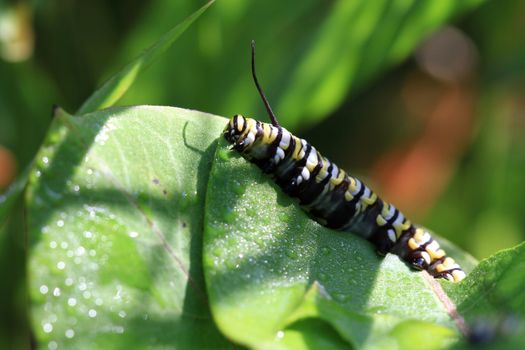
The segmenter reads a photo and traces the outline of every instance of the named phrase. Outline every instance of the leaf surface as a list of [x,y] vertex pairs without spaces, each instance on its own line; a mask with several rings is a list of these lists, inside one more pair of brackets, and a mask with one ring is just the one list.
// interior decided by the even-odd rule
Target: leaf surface
[[[213,314],[220,329],[234,340],[255,348],[296,348],[289,344],[288,333],[300,321],[311,318],[318,318],[331,325],[346,342],[359,348],[370,348],[400,346],[406,343],[406,329],[413,327],[421,334],[436,336],[436,344],[441,345],[457,338],[456,327],[447,310],[422,272],[413,271],[395,255],[388,255],[384,258],[379,257],[370,243],[350,233],[333,231],[323,227],[307,217],[292,199],[282,194],[280,189],[256,167],[226,148],[225,141],[220,140],[207,193],[204,248],[204,261],[205,273]],[[473,267],[471,259],[464,253],[454,257],[469,270]]]
[[525,242],[515,247],[501,251],[482,261],[465,282],[458,285],[445,285],[445,290],[457,306],[458,310],[465,318],[473,330],[473,338],[482,340],[482,344],[489,344],[498,349],[512,349],[521,348],[525,342],[525,295],[523,288],[525,281]]
[[59,110],[30,177],[27,197],[29,241],[29,290],[34,333],[40,348],[222,348],[228,344],[211,321],[202,273],[201,258],[204,197],[217,137],[223,128],[224,120],[204,113],[174,108],[145,106],[109,109],[75,118]]
[[[394,255],[379,258],[371,244],[354,235],[326,229],[308,218],[292,199],[284,195],[259,169],[228,149],[221,135],[226,119],[199,112],[167,107],[138,106],[113,108],[78,117],[59,112],[31,173],[27,192],[29,243],[29,288],[33,328],[38,346],[88,348],[95,346],[146,348],[221,348],[231,346],[220,332],[232,340],[254,348],[297,349],[316,347],[338,349],[350,346],[361,348],[408,348],[426,338],[432,338],[431,348],[447,347],[460,339],[456,324],[422,271],[416,273]],[[520,293],[522,246],[483,261],[462,284],[440,283],[468,322],[501,309],[502,304],[513,312],[523,313],[523,303]],[[469,271],[474,264],[468,255],[458,250],[453,255]]]

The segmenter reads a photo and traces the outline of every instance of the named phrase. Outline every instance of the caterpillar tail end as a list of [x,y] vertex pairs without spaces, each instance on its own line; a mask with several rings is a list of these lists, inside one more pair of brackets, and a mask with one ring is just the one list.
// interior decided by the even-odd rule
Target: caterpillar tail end
[[423,229],[418,227],[414,231],[409,233],[405,239],[406,244],[408,251],[404,257],[414,268],[427,271],[431,275],[436,278],[443,278],[453,282],[461,282],[467,275],[456,262],[453,258],[447,256],[444,250],[440,248],[439,243],[432,238],[429,232]]

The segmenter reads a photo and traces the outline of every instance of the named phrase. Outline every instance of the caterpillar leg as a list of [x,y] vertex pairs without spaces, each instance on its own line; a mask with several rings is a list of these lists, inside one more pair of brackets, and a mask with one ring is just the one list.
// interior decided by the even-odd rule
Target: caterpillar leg
[[404,234],[401,238],[396,246],[393,250],[413,267],[420,270],[425,270],[431,275],[436,278],[444,278],[453,282],[458,282],[464,279],[466,275],[459,265],[451,258],[446,256],[445,250],[441,249],[439,243],[431,237],[430,233],[421,228],[416,228]]

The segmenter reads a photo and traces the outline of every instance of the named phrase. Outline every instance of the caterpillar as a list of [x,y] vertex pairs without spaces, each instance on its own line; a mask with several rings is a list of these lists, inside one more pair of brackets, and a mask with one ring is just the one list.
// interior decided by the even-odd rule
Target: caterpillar
[[411,223],[395,206],[384,201],[359,179],[351,176],[328,159],[323,156],[307,141],[295,136],[279,125],[268,101],[257,79],[255,71],[255,44],[252,40],[252,74],[255,84],[271,120],[270,124],[240,115],[236,115],[231,118],[223,133],[231,148],[256,165],[265,173],[271,176],[278,186],[288,195],[299,200],[299,205],[316,221],[327,228],[355,233],[373,243],[379,254],[394,253],[417,270],[425,270],[435,278],[444,278],[453,282],[458,282],[465,278],[466,274],[452,258],[448,257],[437,241],[433,239],[428,231]]

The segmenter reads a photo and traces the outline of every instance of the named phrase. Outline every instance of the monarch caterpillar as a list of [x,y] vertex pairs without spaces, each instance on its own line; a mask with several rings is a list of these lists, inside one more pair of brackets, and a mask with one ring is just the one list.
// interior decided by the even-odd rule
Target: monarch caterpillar
[[268,113],[271,124],[238,115],[233,116],[224,130],[224,136],[234,150],[238,152],[246,159],[255,164],[265,173],[269,174],[286,194],[298,199],[301,207],[315,220],[322,225],[337,230],[353,232],[372,242],[377,248],[379,254],[394,253],[417,269],[426,271],[435,278],[445,278],[456,283],[465,278],[466,274],[452,258],[448,257],[437,241],[433,239],[428,231],[413,224],[393,205],[384,201],[360,180],[349,175],[335,164],[320,154],[310,143],[293,135],[279,124],[257,79],[255,71],[255,44],[252,40],[252,74],[255,84]]

